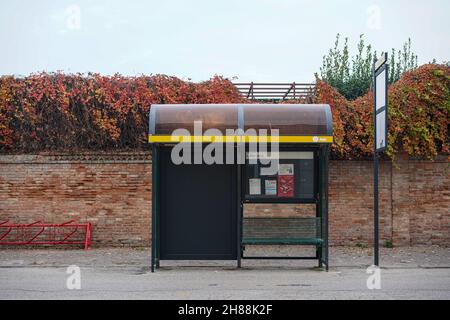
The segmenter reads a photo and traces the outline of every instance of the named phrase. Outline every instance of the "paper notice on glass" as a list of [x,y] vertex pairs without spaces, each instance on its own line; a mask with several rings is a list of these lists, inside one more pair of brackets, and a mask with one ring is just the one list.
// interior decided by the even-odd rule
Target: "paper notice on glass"
[[287,176],[278,176],[278,196],[281,197],[294,197],[294,178],[293,176],[289,176],[285,175]]
[[277,195],[277,181],[275,180],[265,180],[265,194],[268,195]]
[[279,164],[279,175],[286,176],[290,176],[294,175],[294,164]]
[[261,195],[261,179],[249,179],[249,191],[250,195]]

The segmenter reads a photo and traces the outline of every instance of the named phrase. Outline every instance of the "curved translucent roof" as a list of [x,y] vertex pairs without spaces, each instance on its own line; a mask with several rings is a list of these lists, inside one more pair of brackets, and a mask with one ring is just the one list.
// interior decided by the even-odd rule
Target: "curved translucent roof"
[[263,105],[246,105],[243,107],[244,127],[244,131],[251,129],[259,130],[262,129],[278,129],[281,136],[295,136],[314,135],[319,136],[332,135],[331,111],[329,105],[303,105],[285,104]]
[[298,104],[208,104],[203,105],[198,104],[165,105],[152,105],[150,113],[150,136],[163,136],[172,135],[175,129],[186,129],[189,135],[195,135],[199,133],[194,131],[194,122],[201,121],[202,126],[200,134],[209,129],[218,129],[222,135],[226,135],[226,129],[242,129],[247,132],[250,128],[258,132],[262,129],[267,129],[270,136],[271,129],[279,129],[279,136],[332,136],[332,118],[330,105]]
[[201,121],[203,131],[210,129],[219,129],[223,135],[227,129],[238,129],[238,105],[190,105],[165,105],[152,105],[150,113],[150,132],[154,135],[171,135],[175,129],[187,129],[194,136],[194,121]]

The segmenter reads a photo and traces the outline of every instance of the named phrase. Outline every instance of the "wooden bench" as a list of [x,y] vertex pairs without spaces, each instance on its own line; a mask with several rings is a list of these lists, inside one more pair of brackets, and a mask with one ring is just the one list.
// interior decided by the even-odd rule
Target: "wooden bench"
[[243,218],[243,233],[242,244],[247,245],[275,245],[279,244],[294,245],[321,245],[323,241],[320,236],[321,219],[314,217],[284,218],[256,218]]

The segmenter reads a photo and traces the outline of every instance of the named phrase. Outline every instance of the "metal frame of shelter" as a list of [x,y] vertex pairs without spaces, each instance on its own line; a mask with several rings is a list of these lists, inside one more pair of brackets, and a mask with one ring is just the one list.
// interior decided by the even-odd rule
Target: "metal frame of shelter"
[[283,101],[288,100],[312,100],[317,86],[313,83],[298,83],[294,82],[290,83],[260,83],[250,82],[248,83],[233,83],[243,97],[253,100],[271,100],[275,101],[279,100]]
[[[246,173],[248,169],[248,160],[243,164],[236,164],[236,185],[232,188],[236,195],[235,212],[237,212],[236,225],[237,267],[241,267],[241,259],[298,259],[318,260],[319,267],[329,268],[328,257],[328,159],[333,136],[331,108],[327,105],[319,105],[241,104],[239,105],[151,105],[149,124],[150,130],[148,140],[152,145],[152,240],[151,271],[160,267],[162,233],[161,226],[161,215],[165,215],[161,207],[161,195],[168,190],[161,190],[161,167],[161,153],[164,148],[169,148],[181,142],[208,144],[215,141],[227,144],[233,143],[235,151],[239,143],[244,144],[246,155],[249,151],[249,142],[267,142],[274,141],[279,143],[279,154],[306,153],[313,155],[314,167],[312,179],[314,188],[309,197],[281,197],[277,196],[255,197],[247,193],[248,181]],[[315,216],[284,218],[273,216],[251,220],[244,217],[244,206],[247,203],[315,204]],[[246,245],[306,245],[315,247],[315,256],[244,256]],[[169,134],[176,129],[183,129],[187,132],[194,132],[192,122],[202,119],[205,129],[216,127],[224,133],[224,128],[231,125],[230,129],[239,129],[243,132],[251,127],[271,129],[279,129],[279,135],[257,136],[242,134],[232,136],[206,135],[199,136],[194,134],[178,135]]]

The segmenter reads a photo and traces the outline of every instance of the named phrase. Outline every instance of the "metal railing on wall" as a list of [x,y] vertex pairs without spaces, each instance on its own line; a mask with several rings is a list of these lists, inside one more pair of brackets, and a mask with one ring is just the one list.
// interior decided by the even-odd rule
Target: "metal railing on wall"
[[312,100],[315,94],[316,85],[313,83],[259,83],[249,82],[251,83],[233,83],[239,91],[245,98],[253,100],[272,100],[276,101],[293,100],[305,100],[307,101]]
[[37,221],[29,224],[13,223],[6,221],[0,221],[0,245],[14,246],[25,245],[83,245],[85,250],[89,249],[92,243],[92,227],[91,223],[78,223],[74,220],[71,220],[61,224],[45,223],[41,221]]

